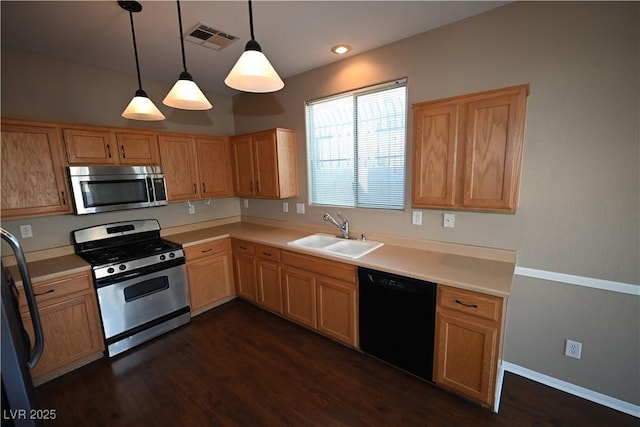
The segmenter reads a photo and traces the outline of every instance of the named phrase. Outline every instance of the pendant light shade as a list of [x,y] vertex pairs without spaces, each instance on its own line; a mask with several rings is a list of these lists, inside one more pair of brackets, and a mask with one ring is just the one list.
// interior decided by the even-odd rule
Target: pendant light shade
[[138,89],[133,98],[122,114],[122,117],[134,120],[157,121],[166,119],[165,117],[153,103],[142,88],[141,81],[138,57],[133,18],[133,12],[141,12],[142,6],[136,1],[118,1],[120,7],[129,12],[130,18],[136,65],[138,84]]
[[182,25],[180,3],[178,0],[177,5],[179,26],[181,47],[183,66],[183,72],[180,74],[179,79],[164,99],[163,103],[168,106],[179,109],[190,110],[207,110],[212,108],[211,104],[197,85],[193,80],[192,76],[187,72],[184,45]]
[[247,43],[244,51],[224,81],[227,86],[241,91],[259,93],[274,92],[284,88],[284,83],[266,57],[263,53],[259,43],[255,40],[253,28],[252,7],[251,0],[249,0],[249,8],[251,40]]

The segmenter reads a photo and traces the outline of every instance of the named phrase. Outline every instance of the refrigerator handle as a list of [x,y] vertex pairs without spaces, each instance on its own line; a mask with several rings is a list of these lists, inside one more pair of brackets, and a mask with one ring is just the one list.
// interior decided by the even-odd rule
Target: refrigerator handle
[[1,238],[6,241],[13,249],[22,280],[24,292],[27,299],[28,306],[35,336],[35,340],[33,347],[30,351],[28,365],[32,369],[39,361],[44,349],[44,337],[39,314],[37,309],[35,297],[30,277],[28,272],[26,260],[21,246],[16,237],[3,228],[0,227]]

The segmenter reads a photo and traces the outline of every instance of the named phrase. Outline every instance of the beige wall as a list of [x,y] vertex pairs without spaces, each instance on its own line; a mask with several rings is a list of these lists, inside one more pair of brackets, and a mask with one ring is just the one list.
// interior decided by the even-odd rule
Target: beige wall
[[[232,111],[232,100],[230,96],[213,93],[205,94],[215,107],[208,111],[180,111],[164,106],[161,101],[171,88],[171,84],[152,80],[143,79],[143,87],[153,101],[163,112],[168,119],[160,122],[147,122],[131,121],[121,117],[121,113],[132,97],[137,87],[136,77],[111,71],[9,49],[3,47],[1,64],[2,90],[2,117],[8,117],[67,122],[218,135],[231,135],[234,131],[234,119]],[[196,213],[189,216],[187,203],[174,203],[164,207],[80,216],[66,215],[7,221],[2,221],[2,226],[19,237],[19,225],[31,224],[35,238],[21,240],[26,252],[69,245],[72,230],[99,224],[136,219],[157,218],[163,228],[240,215],[240,206],[237,198],[214,199],[208,206],[204,201],[195,202]]]
[[[215,200],[210,208],[198,201],[195,216],[188,216],[186,204],[143,210],[76,217],[72,215],[30,219],[36,238],[23,240],[30,250],[67,244],[69,230],[100,223],[150,216],[160,218],[163,227],[242,214],[295,222],[323,224],[322,213],[330,209],[308,206],[306,215],[296,214],[292,203],[307,203],[304,101],[375,83],[406,76],[410,103],[530,82],[520,205],[516,215],[456,213],[456,228],[442,228],[442,211],[423,210],[423,226],[412,226],[410,205],[402,212],[342,209],[355,230],[372,230],[404,236],[518,250],[518,266],[634,284],[640,283],[640,134],[639,3],[559,3],[519,2],[358,56],[287,79],[284,91],[266,95],[243,95],[233,98],[208,93],[215,107],[208,113],[170,112],[160,104],[170,84],[144,80],[144,88],[169,119],[159,124],[128,123],[118,116],[136,89],[135,77],[9,50],[2,49],[2,116],[161,129],[226,135],[280,126],[297,129],[301,196],[290,200],[289,213],[283,214],[281,201],[250,200],[248,209],[240,209],[237,198]],[[504,360],[639,406],[640,300],[635,296],[516,276],[509,304]],[[578,361],[562,356],[565,337],[583,342],[583,358]],[[19,221],[2,221],[16,233]],[[23,94],[29,94],[29,101],[19,101]],[[408,137],[412,136],[410,116]]]
[[[423,226],[412,226],[409,201],[404,212],[342,209],[354,229],[382,231],[404,236],[518,250],[518,266],[637,285],[640,281],[639,119],[640,5],[636,3],[559,3],[519,2],[287,79],[284,90],[271,95],[240,95],[234,98],[236,133],[278,126],[297,129],[301,195],[289,203],[308,203],[304,101],[404,76],[408,77],[408,103],[413,103],[523,83],[530,83],[520,201],[516,215],[457,213],[455,229],[442,228],[442,211],[423,210]],[[636,405],[640,404],[640,300],[635,296],[516,276],[509,306],[504,357],[506,361]],[[251,200],[243,214],[297,222],[322,224],[322,213],[339,209],[307,206],[306,215],[296,214],[292,205],[285,215],[279,201]],[[563,356],[565,338],[583,342],[582,360],[569,359]],[[410,141],[412,120],[408,124]]]

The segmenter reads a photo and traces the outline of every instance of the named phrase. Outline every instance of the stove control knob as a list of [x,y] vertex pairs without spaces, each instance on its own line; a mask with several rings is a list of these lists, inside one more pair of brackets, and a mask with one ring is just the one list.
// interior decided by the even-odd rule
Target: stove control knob
[[119,270],[123,271],[124,270],[127,268],[126,265],[123,264],[118,267],[119,269]]
[[172,253],[169,253],[169,258],[174,258],[176,256],[174,252],[170,252]]
[[167,258],[166,257],[163,253],[162,255],[159,256],[161,257],[159,257],[161,261],[163,261]]
[[107,270],[107,273],[111,274],[115,272],[115,269],[113,267],[109,267]]

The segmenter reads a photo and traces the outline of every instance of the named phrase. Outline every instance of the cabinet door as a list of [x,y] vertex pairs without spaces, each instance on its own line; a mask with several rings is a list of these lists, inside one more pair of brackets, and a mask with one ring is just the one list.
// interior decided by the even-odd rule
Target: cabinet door
[[255,259],[252,255],[240,254],[234,254],[234,265],[236,284],[235,282],[236,289],[236,293],[241,297],[253,302],[257,302],[257,288],[255,268]]
[[200,187],[201,197],[205,198],[214,197],[225,197],[233,195],[233,189],[230,160],[228,149],[228,140],[225,138],[196,138],[199,167]]
[[317,328],[316,286],[317,287],[315,274],[287,267],[284,267],[283,271],[284,305],[284,315],[297,322],[312,328]]
[[281,282],[281,268],[279,263],[257,259],[256,269],[258,288],[258,304],[278,313],[283,313],[282,287]]
[[445,105],[434,104],[417,108],[414,113],[413,181],[412,188],[412,206],[416,207],[425,206],[433,206],[452,207],[455,203],[456,177],[456,160],[458,136],[459,110],[459,104]]
[[165,174],[168,197],[169,201],[179,201],[196,199],[200,197],[198,181],[198,168],[193,140],[189,137],[171,136],[160,135],[159,138],[159,147],[161,160]]
[[233,165],[233,171],[234,193],[238,196],[254,196],[254,173],[252,145],[252,141],[250,136],[239,136],[231,138]]
[[187,263],[191,308],[193,316],[199,314],[209,306],[217,302],[234,294],[230,271],[230,261],[228,253],[206,257]]
[[518,193],[522,152],[522,139],[524,127],[524,114],[526,98],[525,91],[495,96],[470,102],[467,106],[467,117],[465,150],[463,206],[473,208],[489,208],[515,211]]
[[114,132],[110,130],[71,128],[64,128],[63,131],[66,145],[68,161],[70,165],[109,165],[118,163],[118,150]]
[[117,132],[116,137],[118,145],[118,152],[120,164],[127,165],[160,165],[160,158],[158,146],[158,136],[154,133],[131,133]]
[[33,126],[25,124],[14,124],[3,121],[2,126],[2,136],[0,141],[2,162],[1,163],[1,214],[2,218],[20,217],[34,215],[53,214],[71,213],[71,204],[68,200],[67,182],[65,176],[63,147],[59,128],[52,126]]
[[[98,314],[95,294],[84,294],[52,305],[44,305],[39,308],[45,343],[43,354],[38,364],[33,368],[32,373],[35,380],[48,374],[61,370],[65,367],[103,350],[103,341]],[[22,317],[25,327],[33,343],[33,328],[29,314],[23,312]]]
[[356,334],[356,288],[354,284],[345,283],[338,281],[323,278],[318,280],[318,330],[323,333],[345,343],[354,347],[357,347]]
[[434,381],[490,406],[493,402],[496,360],[498,348],[498,328],[490,322],[483,321],[462,314],[439,310],[436,315],[436,349]]
[[253,137],[253,146],[254,164],[255,170],[254,174],[255,180],[255,195],[262,197],[279,197],[278,172],[278,154],[276,144],[275,132],[272,131],[255,134]]

